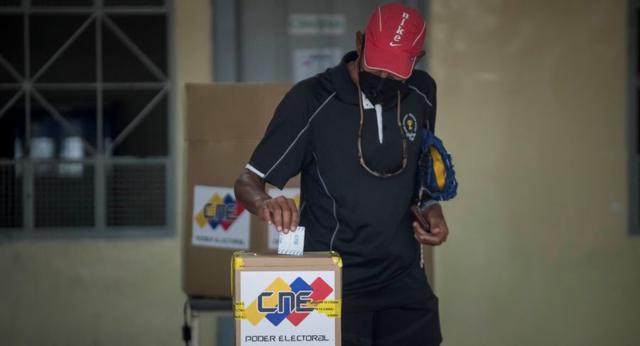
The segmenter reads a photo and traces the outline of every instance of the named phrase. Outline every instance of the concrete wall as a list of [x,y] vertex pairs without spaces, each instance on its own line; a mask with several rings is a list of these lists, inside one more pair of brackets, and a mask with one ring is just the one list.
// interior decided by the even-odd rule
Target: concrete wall
[[[161,239],[117,240],[6,241],[0,243],[0,345],[181,345],[180,332],[184,296],[181,291],[180,238],[178,233],[175,237]],[[210,0],[175,0],[176,39],[175,60],[177,99],[176,124],[177,144],[177,206],[183,205],[181,193],[183,173],[179,168],[183,159],[184,82],[211,82]],[[183,220],[180,208],[176,220]]]
[[452,233],[446,245],[435,251],[436,290],[441,299],[442,317],[446,345],[640,345],[640,239],[627,234],[627,190],[625,133],[626,1],[622,0],[484,0],[431,0],[432,7],[429,50],[431,69],[439,85],[438,129],[454,153],[460,181],[460,197],[445,207]]
[[[429,36],[430,69],[439,84],[439,111],[438,130],[454,154],[461,185],[459,198],[445,206],[452,233],[447,244],[436,250],[436,290],[441,299],[441,315],[446,345],[640,345],[640,238],[627,236],[625,133],[625,0],[550,0],[433,0]],[[178,345],[183,297],[180,287],[180,242],[178,236],[167,239],[51,241],[20,241],[0,243],[0,345]],[[210,0],[175,0],[176,9],[177,167],[183,162],[184,83],[211,81]],[[183,171],[177,169],[177,206],[182,206]],[[181,208],[175,220],[183,220]]]

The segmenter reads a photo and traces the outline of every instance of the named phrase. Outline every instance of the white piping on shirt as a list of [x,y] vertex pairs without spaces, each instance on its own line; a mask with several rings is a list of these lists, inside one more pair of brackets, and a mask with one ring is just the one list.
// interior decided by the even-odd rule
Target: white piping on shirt
[[275,163],[264,175],[266,176],[270,174],[275,168],[284,158],[294,146],[298,140],[302,135],[310,126],[311,122],[314,118],[319,112],[337,92],[334,92],[328,96],[325,100],[315,111],[310,117],[305,126],[298,134],[286,150],[282,155]]
[[336,226],[331,238],[330,243],[330,251],[333,251],[333,244],[340,225],[337,215],[337,207],[335,199],[333,197],[328,190],[326,185],[320,173],[319,168],[319,164],[318,159],[315,153],[315,152],[311,154],[313,154],[316,164],[316,171],[322,185],[326,193],[332,201],[333,203],[333,215],[335,219],[336,223]]
[[432,103],[429,100],[426,95],[419,90],[419,89],[412,85],[408,85],[408,87],[414,90],[422,96],[429,106],[433,107]]
[[301,219],[301,216],[306,205],[305,201],[304,203],[303,201],[302,203],[299,210],[299,216]]
[[260,178],[264,178],[265,176],[265,174],[261,172],[253,166],[250,164],[248,164],[244,167],[259,176]]

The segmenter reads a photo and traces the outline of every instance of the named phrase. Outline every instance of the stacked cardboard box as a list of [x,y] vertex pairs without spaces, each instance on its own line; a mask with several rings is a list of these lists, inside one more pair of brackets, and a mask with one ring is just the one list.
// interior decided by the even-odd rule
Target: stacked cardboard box
[[276,107],[290,86],[269,84],[187,84],[186,180],[185,200],[187,206],[183,232],[183,291],[191,296],[218,298],[231,298],[229,281],[231,256],[236,250],[245,250],[269,252],[266,225],[236,205],[232,188],[235,180],[243,169],[255,147],[263,135]]

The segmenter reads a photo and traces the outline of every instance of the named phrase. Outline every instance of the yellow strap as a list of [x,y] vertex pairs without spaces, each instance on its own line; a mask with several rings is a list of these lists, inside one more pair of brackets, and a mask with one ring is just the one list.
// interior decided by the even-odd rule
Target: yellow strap
[[340,268],[342,268],[343,264],[341,256],[336,252],[332,250],[331,255],[333,263],[339,267]]
[[330,318],[341,318],[341,300],[325,300],[316,304],[315,308],[317,312],[325,315]]
[[235,296],[234,288],[235,284],[235,271],[244,267],[244,261],[242,257],[240,256],[241,252],[237,251],[232,256],[232,258],[230,264],[231,265],[230,272],[230,292],[232,296]]
[[238,320],[247,319],[246,308],[245,310],[244,302],[242,301],[237,301],[235,302],[234,303],[234,319]]
[[445,187],[446,173],[444,162],[441,155],[437,149],[433,146],[430,146],[430,152],[432,157],[434,173],[436,178],[437,185],[440,190],[444,190]]
[[[309,305],[314,307],[317,312],[325,315],[329,318],[341,318],[341,300],[325,300],[319,302],[309,303]],[[243,301],[235,301],[233,305],[234,319],[239,320],[249,320],[254,325],[261,321],[265,315],[260,313],[252,312],[248,311]],[[251,310],[251,305],[248,309]]]
[[245,264],[244,263],[244,259],[237,253],[235,254],[234,255],[234,269],[237,270],[243,268]]

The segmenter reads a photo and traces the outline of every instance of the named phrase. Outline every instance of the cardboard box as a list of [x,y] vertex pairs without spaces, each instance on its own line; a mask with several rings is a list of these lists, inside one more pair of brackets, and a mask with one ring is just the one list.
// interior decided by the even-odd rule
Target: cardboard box
[[[232,294],[228,280],[230,273],[229,259],[236,250],[246,250],[268,252],[267,226],[244,210],[234,221],[235,199],[232,190],[235,180],[244,168],[257,144],[262,137],[277,105],[291,85],[257,84],[187,84],[186,174],[187,178],[185,196],[186,207],[183,234],[183,291],[190,296],[230,299]],[[194,230],[210,231],[211,236],[200,238],[199,244],[194,244]],[[213,216],[229,213],[231,220],[214,220]],[[200,200],[200,205],[195,205],[196,199]],[[246,245],[241,241],[246,235]],[[235,237],[236,232],[245,233]],[[296,180],[289,186],[295,186]]]
[[259,255],[247,252],[239,252],[233,255],[232,265],[234,269],[231,279],[234,287],[234,316],[236,320],[236,346],[264,345],[330,346],[341,345],[341,274],[342,260],[336,252],[309,252],[302,256]]

